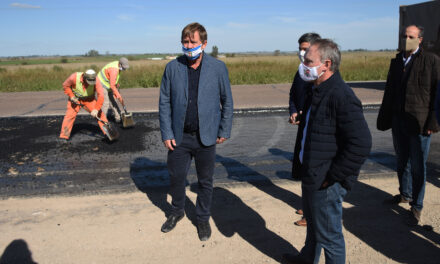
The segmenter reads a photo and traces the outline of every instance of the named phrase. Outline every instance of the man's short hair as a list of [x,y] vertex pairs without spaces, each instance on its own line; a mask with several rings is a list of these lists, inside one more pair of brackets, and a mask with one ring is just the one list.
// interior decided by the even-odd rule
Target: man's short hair
[[405,33],[406,29],[409,27],[413,26],[417,28],[418,28],[419,32],[418,36],[419,38],[423,38],[424,34],[424,27],[419,25],[411,24],[413,25],[409,25],[404,28],[405,31],[403,32],[402,33],[402,37]]
[[340,69],[339,68],[341,60],[341,54],[338,46],[336,43],[329,39],[318,39],[313,42],[313,46],[317,45],[317,49],[320,54],[321,62],[323,62],[326,60],[330,60],[332,63],[330,69],[333,73]]
[[193,37],[195,32],[198,31],[199,33],[200,39],[203,45],[207,40],[207,33],[205,28],[200,24],[196,22],[195,22],[187,25],[182,31],[181,38],[181,42],[183,42],[184,38],[189,37]]
[[321,38],[319,34],[313,32],[309,32],[302,35],[298,40],[298,44],[300,44],[304,42],[312,43],[316,40]]

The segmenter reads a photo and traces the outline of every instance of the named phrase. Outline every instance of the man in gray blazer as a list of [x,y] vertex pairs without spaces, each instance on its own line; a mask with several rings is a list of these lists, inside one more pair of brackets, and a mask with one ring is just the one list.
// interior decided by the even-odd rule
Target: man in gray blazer
[[161,229],[163,233],[171,231],[184,216],[185,192],[185,184],[192,157],[194,157],[198,180],[198,194],[196,203],[197,229],[199,238],[202,242],[210,238],[211,232],[209,222],[213,188],[213,178],[215,159],[216,144],[220,144],[230,137],[233,113],[233,102],[227,68],[224,63],[210,56],[204,52],[207,44],[207,33],[204,27],[198,23],[191,23],[182,30],[181,41],[184,55],[170,62],[166,66],[161,83],[159,105],[160,126],[163,143],[168,150],[167,163],[170,176],[170,193],[172,197],[171,212]]

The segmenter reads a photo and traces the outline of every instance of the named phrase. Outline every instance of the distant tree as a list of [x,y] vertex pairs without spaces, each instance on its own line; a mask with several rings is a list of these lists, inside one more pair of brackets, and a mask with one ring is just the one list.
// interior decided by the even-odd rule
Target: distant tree
[[97,50],[91,49],[93,50],[89,50],[85,55],[87,57],[95,57],[99,56],[99,52]]
[[274,56],[279,56],[280,54],[280,50],[275,50],[274,52]]
[[212,47],[212,51],[211,55],[216,58],[217,58],[218,54],[218,47],[217,46],[214,46]]
[[60,61],[62,62],[60,63],[67,63],[68,61],[67,57],[62,57]]

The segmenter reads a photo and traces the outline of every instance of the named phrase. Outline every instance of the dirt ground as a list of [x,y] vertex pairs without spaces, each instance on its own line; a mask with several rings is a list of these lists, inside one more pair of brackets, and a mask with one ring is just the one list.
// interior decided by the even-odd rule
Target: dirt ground
[[[12,263],[222,263],[278,263],[283,253],[300,251],[305,239],[306,229],[292,224],[300,217],[294,213],[300,204],[299,197],[301,192],[299,183],[286,180],[267,185],[240,185],[216,187],[214,191],[211,225],[213,230],[211,239],[205,242],[198,241],[195,223],[194,207],[196,196],[188,187],[187,192],[186,216],[172,232],[165,234],[160,231],[170,199],[165,193],[157,190],[145,193],[141,192],[68,197],[58,196],[31,198],[12,198],[0,201],[0,264],[15,258],[20,260]],[[344,230],[347,252],[347,263],[440,263],[440,196],[438,180],[427,184],[423,217],[423,226],[408,227],[405,221],[408,211],[408,205],[399,206],[383,203],[383,199],[388,199],[396,193],[397,179],[389,178],[362,180],[346,198],[344,205]],[[434,231],[428,230],[431,225]]]

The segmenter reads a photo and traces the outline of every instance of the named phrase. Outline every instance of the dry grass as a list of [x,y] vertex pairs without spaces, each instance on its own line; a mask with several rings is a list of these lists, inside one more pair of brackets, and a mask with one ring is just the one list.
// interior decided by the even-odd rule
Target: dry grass
[[[74,71],[84,71],[89,68],[99,71],[107,62],[97,62],[95,63],[79,63],[35,65],[24,65],[20,66],[12,65],[0,67],[0,92],[39,91],[61,89],[62,82]],[[223,58],[228,68],[232,85],[243,84],[291,83],[298,66],[299,61],[296,55],[289,56],[254,56]],[[393,52],[343,52],[340,71],[345,81],[385,80],[390,60],[396,54]],[[121,80],[121,88],[147,87],[158,87],[167,61],[138,60],[130,62],[130,69],[122,73]]]

